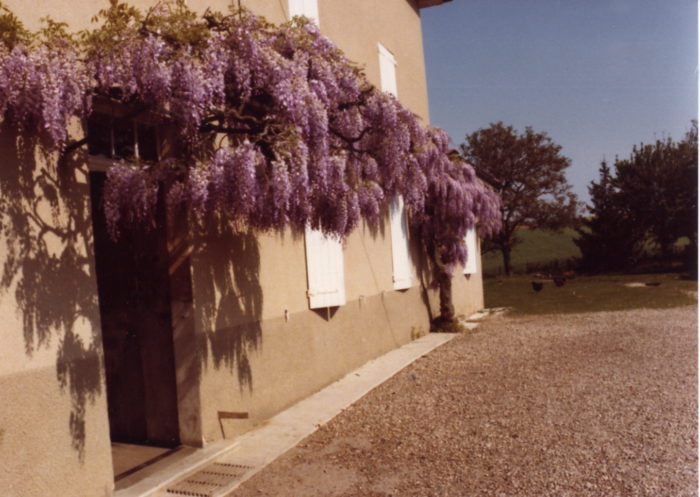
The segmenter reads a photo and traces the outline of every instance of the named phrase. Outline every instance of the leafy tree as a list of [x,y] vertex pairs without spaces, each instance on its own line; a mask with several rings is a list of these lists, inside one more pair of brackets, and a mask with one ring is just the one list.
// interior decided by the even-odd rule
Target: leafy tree
[[634,147],[628,159],[618,159],[615,164],[616,174],[615,181],[623,203],[634,213],[635,220],[645,228],[647,237],[655,243],[664,259],[670,258],[673,252],[673,245],[681,237],[688,237],[693,245],[697,247],[697,123],[694,121],[691,129],[682,142],[676,142],[670,138],[658,140],[653,144],[642,144]]
[[578,236],[574,241],[582,252],[581,263],[582,269],[587,272],[610,271],[620,271],[630,266],[636,261],[643,238],[643,234],[639,224],[634,218],[633,213],[623,201],[619,193],[613,173],[604,160],[599,169],[600,181],[591,183],[588,189],[590,195],[589,216],[582,221],[582,226],[577,228]]
[[688,253],[691,262],[697,259],[697,225],[698,139],[697,122],[693,121],[690,130],[679,143],[669,138],[652,143],[635,146],[627,159],[616,159],[613,172],[604,162],[601,167],[599,181],[590,183],[589,191],[591,195],[590,218],[586,220],[576,242],[581,250],[583,267],[589,270],[620,270],[644,256],[643,250],[651,241],[656,247],[663,259],[668,260],[672,257],[674,244],[680,237],[687,237],[690,242]]
[[686,268],[697,277],[698,251],[698,138],[698,121],[694,119],[691,123],[691,128],[679,145],[677,157],[680,163],[685,165],[683,188],[683,206],[678,210],[680,230],[680,234],[687,237],[690,242],[686,250]]
[[116,237],[123,224],[152,222],[158,197],[165,197],[170,208],[185,206],[195,222],[209,216],[260,230],[313,227],[342,239],[363,220],[376,227],[383,211],[394,196],[402,195],[414,230],[427,236],[442,235],[440,258],[447,271],[467,257],[461,241],[478,218],[483,235],[498,229],[497,197],[477,179],[469,165],[457,169],[448,156],[448,138],[443,131],[425,125],[393,96],[377,89],[314,24],[301,17],[276,27],[245,10],[232,10],[226,14],[208,11],[202,17],[187,8],[184,0],[165,1],[146,12],[113,0],[110,7],[98,13],[95,28],[71,35],[63,24],[50,22],[38,33],[28,33],[9,12],[0,13],[0,25],[9,28],[0,39],[0,121],[42,137],[50,150],[65,154],[86,142],[86,138],[70,136],[71,121],[89,122],[97,103],[107,103],[128,109],[131,115],[144,113],[178,132],[178,144],[167,156],[154,161],[138,160],[118,163],[109,168],[104,190],[104,211],[111,234]]
[[520,241],[517,235],[518,228],[526,227],[556,229],[571,225],[575,219],[577,207],[576,195],[572,193],[563,172],[570,164],[570,160],[561,155],[561,147],[553,142],[546,133],[535,132],[531,127],[526,127],[524,133],[519,133],[511,126],[498,122],[466,136],[466,142],[461,145],[462,155],[474,168],[478,176],[490,184],[502,198],[501,215],[502,230],[490,239],[489,243],[502,253],[504,268],[507,275],[511,275],[511,252]]

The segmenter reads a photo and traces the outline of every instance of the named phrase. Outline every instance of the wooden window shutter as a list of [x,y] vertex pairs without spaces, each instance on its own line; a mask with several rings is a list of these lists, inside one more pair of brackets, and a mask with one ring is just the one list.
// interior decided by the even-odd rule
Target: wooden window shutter
[[464,274],[474,274],[478,272],[477,260],[480,256],[478,249],[477,237],[475,229],[473,228],[468,230],[465,239],[467,251],[467,261],[464,267]]
[[397,195],[392,201],[390,205],[390,218],[393,268],[393,285],[394,289],[406,289],[412,287],[412,278],[410,258],[410,250],[408,236],[408,226],[407,219],[402,197]]
[[307,228],[305,232],[306,257],[307,269],[309,307],[312,309],[338,306],[346,304],[344,277],[343,249],[341,241],[324,235],[321,231]]
[[[392,246],[393,278],[393,289],[406,289],[411,287],[412,283],[407,221],[402,196],[396,196],[390,204],[390,219]],[[396,61],[392,53],[378,42],[380,81],[382,90],[397,96]]]

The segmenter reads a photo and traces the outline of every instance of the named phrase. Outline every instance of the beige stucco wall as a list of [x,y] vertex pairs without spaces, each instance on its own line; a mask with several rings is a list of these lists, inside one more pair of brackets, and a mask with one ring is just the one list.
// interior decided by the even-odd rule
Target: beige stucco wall
[[[200,378],[201,424],[202,444],[238,435],[366,362],[427,332],[430,326],[430,315],[438,312],[438,294],[425,288],[430,282],[417,255],[419,248],[413,244],[415,274],[424,276],[414,278],[412,288],[405,291],[393,290],[391,238],[388,228],[374,233],[364,226],[353,233],[344,244],[346,305],[328,310],[308,310],[304,236],[286,233],[254,236],[250,234],[196,235],[191,264],[196,339],[189,342],[199,344],[197,357],[201,358]],[[484,307],[481,274],[464,275],[457,266],[453,280],[453,297],[457,314],[468,315]],[[246,418],[228,419],[227,412]]]
[[103,372],[99,314],[94,266],[88,186],[84,170],[67,169],[62,173],[51,158],[47,163],[32,143],[19,141],[12,130],[5,129],[0,132],[0,224],[2,231],[0,238],[0,423],[0,494],[7,496],[65,495],[84,496],[110,495],[113,481]]
[[[392,286],[390,234],[372,233],[366,228],[360,228],[349,237],[344,248],[347,304],[336,309],[308,311],[305,256],[303,236],[289,232],[259,236],[245,234],[197,237],[191,262],[193,283],[196,332],[204,346],[199,354],[203,360],[201,374],[202,432],[205,442],[239,434],[296,401],[316,391],[369,360],[429,331],[429,317],[418,283],[408,291],[394,291]],[[221,412],[246,413],[249,419],[219,420]]]
[[[42,26],[41,19],[47,16],[58,22],[66,22],[71,30],[79,31],[96,25],[92,23],[92,19],[101,10],[109,7],[109,0],[3,0],[3,4],[11,10],[24,24],[27,29],[35,30]],[[232,1],[220,0],[190,0],[186,2],[189,7],[203,13],[208,7],[225,13]],[[129,0],[127,3],[144,11],[156,4],[157,0]],[[263,3],[272,3],[272,0],[264,0]]]
[[[332,314],[308,310],[304,237],[290,232],[262,235],[191,235],[190,242],[175,246],[185,254],[173,277],[174,292],[173,319],[182,440],[196,446],[218,438],[235,436],[363,363],[428,331],[430,313],[437,309],[436,294],[423,288],[418,267],[412,289],[398,292],[392,289],[391,242],[388,226],[374,234],[361,227],[347,239],[344,252],[347,303]],[[98,496],[111,494],[113,481],[88,189],[84,166],[73,177],[62,177],[38,154],[18,148],[15,135],[5,129],[0,135],[0,223],[4,230],[0,239],[0,320],[0,365],[0,494],[14,497],[42,495]],[[397,61],[398,94],[402,102],[427,121],[428,111],[419,12],[407,0],[319,0],[321,31],[332,38],[352,59],[363,64],[371,82],[379,84],[377,41],[393,52]],[[86,0],[4,1],[32,30],[39,26],[38,18],[48,15],[77,29],[88,27],[93,16],[108,3]],[[458,271],[453,282],[456,312],[466,314],[483,306],[480,275],[464,276]],[[287,19],[286,0],[246,0],[242,3],[276,23]],[[205,5],[224,11],[230,2],[191,0],[187,4],[203,12]],[[247,413],[248,419],[224,419],[220,413]],[[139,0],[130,3],[144,8],[156,2]],[[85,155],[73,155],[78,164],[85,164]]]
[[[379,67],[377,42],[379,42],[393,54],[396,60],[397,94],[402,103],[428,123],[429,116],[420,16],[414,1],[400,0],[354,0],[350,2],[346,0],[320,0],[319,5],[320,31],[335,41],[351,60],[358,62],[363,66],[370,81],[379,87]],[[361,27],[360,36],[354,27]]]
[[[457,315],[462,315],[467,317],[475,311],[484,308],[483,282],[482,269],[482,262],[480,253],[475,255],[477,256],[477,273],[465,275],[462,267],[456,267],[453,279],[453,302],[455,306],[455,311]],[[477,238],[477,250],[480,252],[480,242]],[[474,254],[469,254],[470,258]]]

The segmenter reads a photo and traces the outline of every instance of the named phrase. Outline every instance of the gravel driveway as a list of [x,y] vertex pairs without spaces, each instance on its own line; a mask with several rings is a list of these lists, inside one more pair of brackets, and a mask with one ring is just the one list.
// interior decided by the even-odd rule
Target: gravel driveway
[[495,317],[470,333],[461,335],[400,372],[241,486],[231,497],[402,496],[697,496],[697,307],[519,318]]

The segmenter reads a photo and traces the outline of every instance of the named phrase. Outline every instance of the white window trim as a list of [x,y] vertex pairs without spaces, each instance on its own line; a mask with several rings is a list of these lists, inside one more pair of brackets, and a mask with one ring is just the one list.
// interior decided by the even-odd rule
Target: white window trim
[[467,248],[467,260],[464,269],[464,274],[474,274],[478,273],[478,260],[480,256],[476,231],[474,227],[468,230],[464,240]]
[[398,85],[396,73],[396,67],[397,63],[394,56],[385,46],[378,42],[379,63],[380,81],[381,89],[398,97]]

